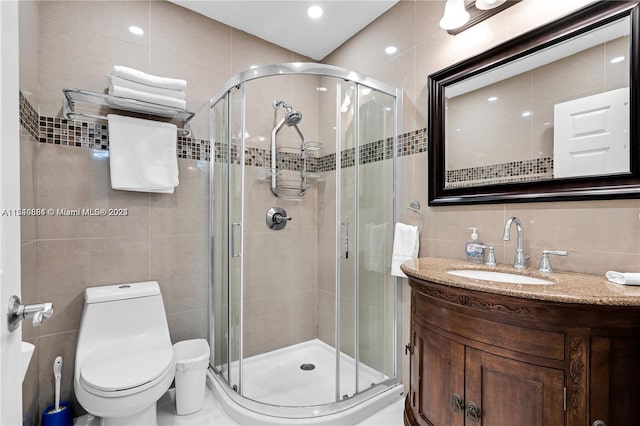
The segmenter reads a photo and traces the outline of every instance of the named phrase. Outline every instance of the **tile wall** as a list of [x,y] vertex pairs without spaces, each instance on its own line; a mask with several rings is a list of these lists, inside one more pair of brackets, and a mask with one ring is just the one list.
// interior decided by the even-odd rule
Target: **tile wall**
[[[56,355],[64,356],[62,398],[74,400],[72,386],[74,360],[84,289],[90,286],[153,279],[161,283],[172,341],[207,336],[207,234],[210,150],[201,142],[208,137],[208,99],[233,75],[254,65],[306,60],[301,56],[164,1],[125,1],[103,2],[44,1],[40,2],[21,2],[21,91],[34,110],[23,123],[22,166],[23,207],[34,206],[57,209],[96,208],[125,208],[129,215],[124,217],[42,217],[23,221],[23,295],[25,301],[47,300],[54,303],[54,316],[37,329],[26,323],[22,330],[25,338],[38,344],[23,390],[25,424],[38,424],[41,410],[53,401],[52,363]],[[192,123],[194,140],[178,139],[180,185],[172,195],[114,191],[110,188],[108,166],[108,135],[104,123],[61,121],[62,89],[70,86],[103,93],[107,86],[107,73],[115,64],[133,67],[154,74],[187,79],[187,108],[197,113]],[[128,25],[138,25],[146,31],[143,37],[135,37],[127,31]],[[77,415],[84,412],[74,401]]]
[[[206,325],[204,298],[205,266],[208,260],[204,255],[208,169],[201,160],[179,159],[181,185],[172,196],[120,193],[109,189],[106,151],[102,149],[41,143],[24,131],[22,143],[23,206],[74,208],[104,206],[129,208],[130,215],[124,218],[102,219],[58,217],[23,221],[23,296],[55,302],[56,314],[38,330],[23,327],[24,336],[39,344],[24,386],[25,412],[32,413],[30,424],[37,423],[38,410],[51,402],[53,383],[50,364],[59,353],[65,357],[64,399],[72,398],[71,375],[84,287],[115,282],[155,279],[161,282],[173,340],[204,336]],[[127,65],[155,74],[176,76],[188,80],[187,107],[206,118],[206,109],[200,109],[230,76],[253,65],[306,60],[296,54],[163,1],[93,2],[46,1],[21,8],[26,22],[20,43],[28,47],[21,50],[21,89],[40,116],[60,118],[63,87],[103,91],[106,86],[106,74],[114,64]],[[399,159],[402,205],[419,200],[425,212],[425,224],[421,238],[421,255],[462,258],[469,226],[478,226],[481,239],[495,246],[499,263],[510,261],[514,246],[499,239],[505,218],[515,214],[525,222],[527,252],[532,254],[531,264],[537,263],[542,248],[569,249],[569,257],[556,260],[556,269],[602,274],[607,269],[636,270],[640,265],[640,200],[469,206],[427,208],[427,153],[418,144],[407,144],[402,150],[408,154]],[[403,0],[343,45],[323,62],[348,68],[404,89],[403,129],[407,139],[423,139],[427,120],[426,75],[587,4],[587,0],[528,0],[453,38],[437,27],[444,8],[441,1]],[[194,121],[194,137],[204,140],[208,123],[202,119]],[[147,32],[139,39],[129,34],[122,22],[139,25]],[[408,340],[408,288],[404,286],[404,326]],[[398,52],[391,57],[382,52],[389,43],[398,46]],[[318,204],[318,214],[326,214],[332,207]],[[410,211],[402,211],[406,223],[415,220]],[[319,283],[330,272],[317,270]],[[327,303],[319,291],[315,303]],[[317,253],[322,258],[324,251],[319,239]],[[406,367],[403,380],[408,384]]]
[[[414,200],[420,202],[425,213],[425,222],[421,236],[420,256],[439,256],[464,259],[464,243],[470,238],[468,227],[477,225],[481,240],[496,247],[497,260],[501,263],[511,263],[515,249],[514,242],[502,242],[502,229],[507,218],[515,215],[523,221],[525,232],[525,251],[531,255],[529,264],[535,266],[539,263],[542,249],[568,249],[570,256],[554,259],[554,269],[599,274],[609,270],[637,271],[640,267],[640,200],[624,200],[482,205],[475,206],[427,207],[427,152],[399,159],[402,171],[402,206]],[[404,131],[423,129],[427,126],[427,76],[432,73],[588,4],[591,0],[526,0],[456,36],[451,36],[439,28],[438,23],[443,14],[444,1],[403,0],[327,57],[323,62],[349,68],[404,89]],[[408,341],[409,288],[405,286],[403,295],[404,341]],[[393,44],[399,49],[395,55],[386,55],[383,48]],[[411,212],[407,210],[402,212],[405,222],[415,220]],[[404,357],[404,383],[408,383],[408,371]]]

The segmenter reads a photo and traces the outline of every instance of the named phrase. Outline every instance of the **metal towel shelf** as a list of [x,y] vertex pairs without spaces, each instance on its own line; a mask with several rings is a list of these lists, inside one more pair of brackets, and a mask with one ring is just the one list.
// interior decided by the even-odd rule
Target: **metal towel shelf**
[[195,115],[195,113],[183,109],[132,99],[94,92],[73,88],[62,89],[64,94],[63,107],[63,117],[68,120],[72,120],[77,116],[92,118],[96,119],[107,120],[106,116],[92,113],[76,111],[76,102],[81,102],[104,106],[114,109],[156,116],[181,120],[183,123],[183,128],[178,129],[185,136],[190,136],[191,132],[189,122]]

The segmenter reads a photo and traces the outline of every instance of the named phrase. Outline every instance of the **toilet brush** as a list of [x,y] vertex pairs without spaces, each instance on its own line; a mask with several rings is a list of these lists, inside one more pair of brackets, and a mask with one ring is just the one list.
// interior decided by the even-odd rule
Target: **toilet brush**
[[44,426],[72,426],[73,422],[73,418],[70,407],[68,402],[60,402],[61,382],[63,360],[61,356],[57,356],[53,363],[53,368],[55,387],[55,400],[54,405],[49,406],[43,411],[41,425]]
[[61,377],[63,361],[61,356],[57,356],[54,361],[53,366],[54,375],[55,383],[55,403],[53,412],[57,412],[60,411],[60,393]]

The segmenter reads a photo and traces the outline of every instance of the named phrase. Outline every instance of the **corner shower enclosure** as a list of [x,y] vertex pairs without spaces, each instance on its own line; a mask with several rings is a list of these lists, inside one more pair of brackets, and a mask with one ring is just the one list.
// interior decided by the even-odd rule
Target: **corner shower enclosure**
[[358,421],[402,395],[400,357],[400,284],[389,274],[395,214],[395,164],[403,91],[342,68],[312,63],[293,63],[257,67],[233,77],[219,96],[212,98],[210,116],[212,148],[211,197],[210,360],[214,389],[234,419],[263,423],[291,419],[296,422]]

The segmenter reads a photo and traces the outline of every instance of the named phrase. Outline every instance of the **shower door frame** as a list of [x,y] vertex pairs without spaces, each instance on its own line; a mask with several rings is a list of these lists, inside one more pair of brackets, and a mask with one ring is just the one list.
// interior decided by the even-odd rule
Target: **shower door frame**
[[[402,302],[400,278],[394,277],[394,309],[393,340],[395,347],[393,351],[393,363],[395,375],[386,379],[363,391],[358,391],[358,369],[356,368],[355,378],[356,393],[344,401],[340,399],[339,390],[340,358],[341,352],[338,344],[340,340],[339,305],[340,294],[336,291],[336,400],[329,403],[307,406],[278,406],[254,400],[242,394],[243,334],[243,320],[242,269],[244,253],[243,240],[243,225],[240,225],[240,264],[241,284],[239,306],[240,311],[239,328],[238,383],[236,388],[228,378],[232,376],[230,367],[226,378],[210,358],[209,370],[215,375],[221,376],[226,386],[222,386],[227,395],[235,402],[250,410],[268,415],[292,418],[304,418],[328,415],[350,408],[401,383],[402,375],[402,359],[401,355],[402,341]],[[284,63],[258,67],[244,71],[228,80],[223,89],[210,100],[210,112],[220,102],[228,102],[232,89],[239,89],[241,94],[241,126],[244,131],[245,92],[244,85],[248,81],[276,76],[297,75],[314,75],[345,80],[354,83],[358,93],[360,87],[367,87],[392,97],[395,101],[392,168],[393,184],[392,220],[394,224],[399,207],[400,194],[398,182],[400,178],[397,165],[399,139],[401,132],[403,97],[402,90],[350,70],[334,66],[314,63]],[[210,200],[214,200],[214,173],[215,155],[213,126],[214,114],[210,113],[211,156],[210,177]],[[213,286],[214,270],[209,272],[209,322],[208,339],[212,339],[212,332],[215,328],[214,302],[211,294]],[[231,111],[227,104],[227,144],[229,151],[227,158],[227,166],[231,167]],[[209,257],[212,263],[215,255],[213,245],[215,216],[211,207]],[[341,172],[340,158],[341,138],[338,120],[336,134],[336,174]],[[229,222],[227,255],[235,255],[230,251],[233,247],[233,220],[228,212],[227,217]],[[245,136],[241,130],[241,148],[239,152],[240,167],[244,169]],[[341,233],[338,207],[336,211],[337,225],[336,238],[338,247]],[[340,262],[336,256],[336,286],[340,285]],[[244,224],[244,195],[242,195],[240,224]],[[359,167],[359,149],[355,149],[355,168]],[[244,194],[244,171],[241,174],[241,189]],[[340,179],[336,179],[337,183],[336,199],[340,194],[339,185]],[[228,367],[231,363],[230,352],[225,360]],[[231,268],[228,267],[227,281],[231,280]],[[356,148],[360,147],[359,135],[356,135]],[[354,357],[357,368],[358,358],[357,351]],[[358,116],[358,105],[356,96],[356,113]],[[227,333],[231,324],[227,319]],[[215,346],[215,336],[210,344]],[[359,198],[356,191],[356,207]],[[356,342],[360,341],[356,331]],[[231,177],[227,181],[231,187]],[[337,115],[341,114],[338,106]],[[227,351],[231,350],[228,342]],[[356,132],[359,126],[358,117]]]

